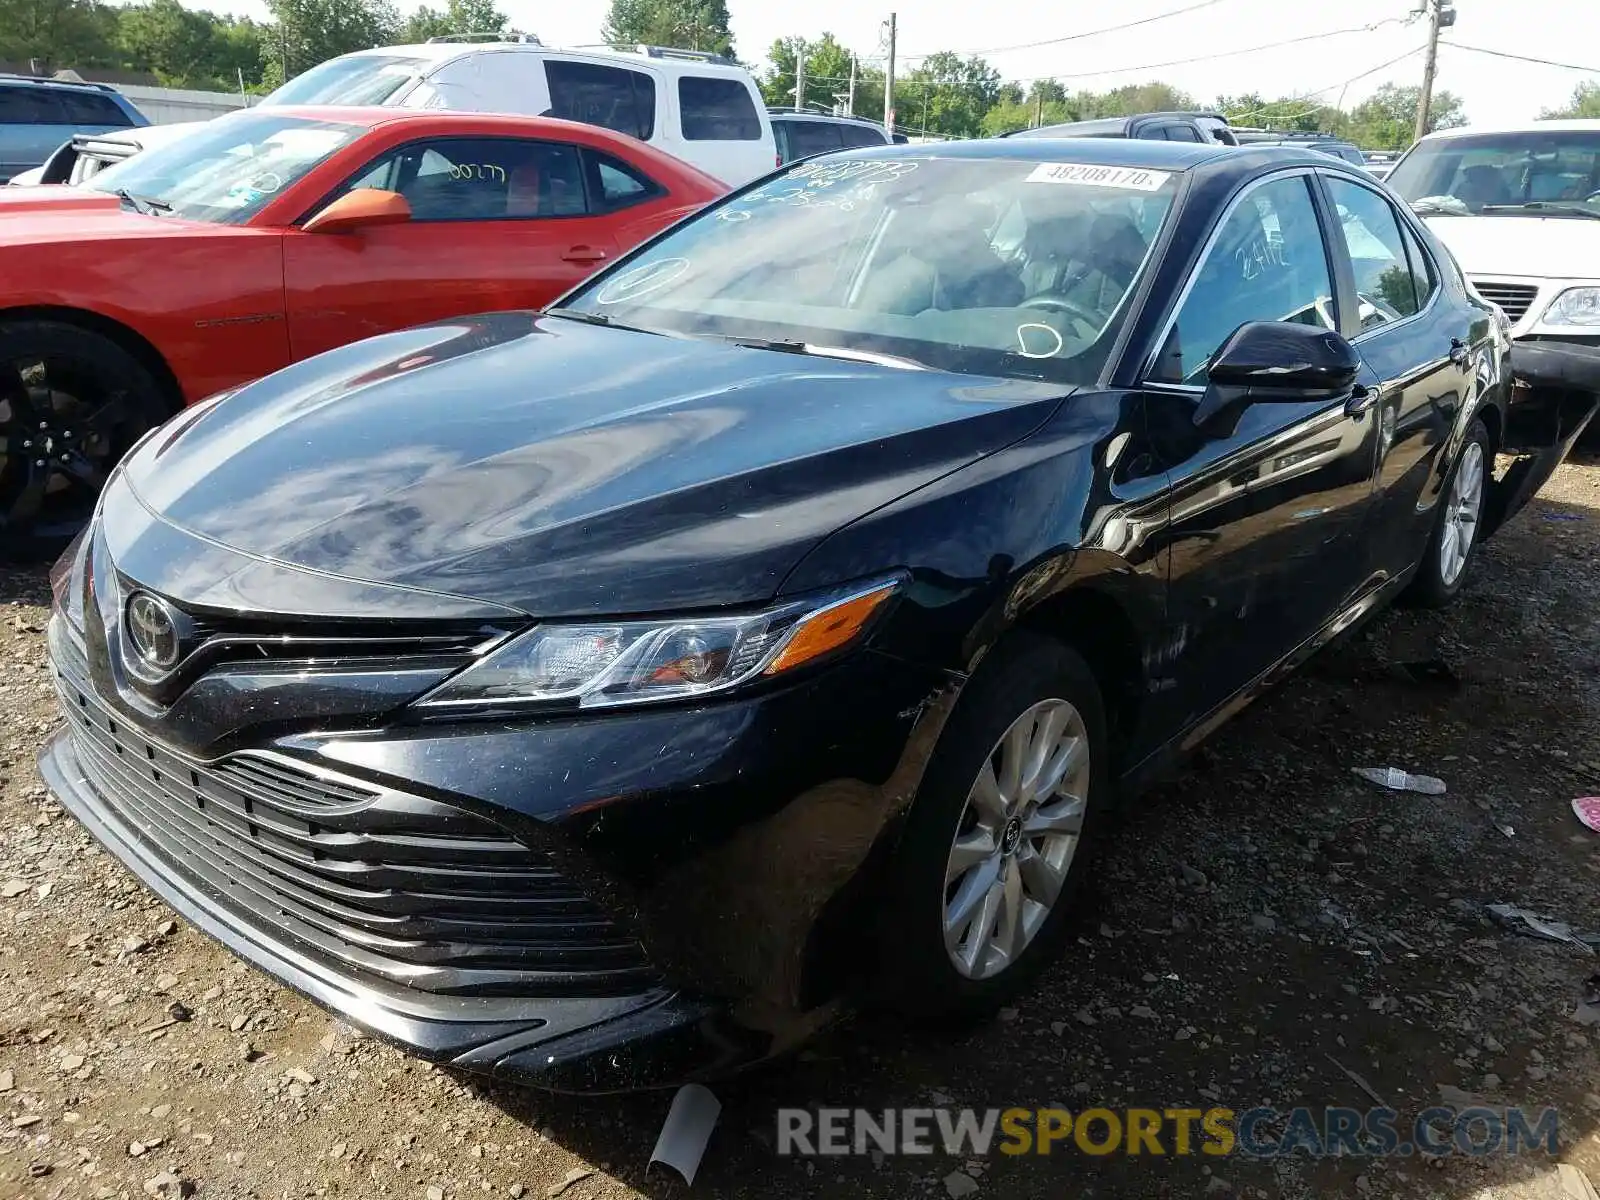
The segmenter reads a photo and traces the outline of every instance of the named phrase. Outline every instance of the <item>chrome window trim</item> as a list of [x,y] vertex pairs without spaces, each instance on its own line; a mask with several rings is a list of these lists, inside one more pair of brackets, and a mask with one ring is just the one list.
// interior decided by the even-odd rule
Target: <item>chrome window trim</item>
[[[1161,349],[1170,335],[1200,273],[1214,249],[1222,231],[1239,205],[1261,187],[1290,178],[1301,178],[1307,181],[1307,199],[1317,216],[1320,230],[1321,216],[1311,185],[1320,168],[1300,165],[1274,171],[1248,181],[1229,200],[1213,225],[1158,334],[1140,365],[1135,386],[1143,387],[1158,386],[1190,388],[1204,392],[1204,385],[1175,384],[1169,381],[1152,380],[1151,376]],[[1331,287],[1337,291],[1338,284],[1332,262],[1327,262],[1328,254],[1326,234],[1321,237]]]
[[[1318,174],[1327,182],[1339,180],[1367,191],[1387,206],[1400,228],[1409,233],[1425,256],[1432,289],[1426,303],[1414,313],[1387,324],[1358,332],[1348,339],[1352,345],[1358,345],[1368,337],[1401,328],[1432,314],[1443,290],[1442,275],[1432,257],[1423,238],[1414,230],[1408,228],[1405,218],[1391,199],[1379,189],[1345,172],[1319,170]],[[1349,244],[1344,241],[1345,252],[1349,255]],[[1335,202],[1330,189],[1329,202]]]

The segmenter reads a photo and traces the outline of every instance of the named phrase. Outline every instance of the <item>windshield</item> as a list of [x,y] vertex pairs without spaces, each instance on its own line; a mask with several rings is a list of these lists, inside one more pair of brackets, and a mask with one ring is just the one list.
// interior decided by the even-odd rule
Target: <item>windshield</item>
[[361,54],[335,58],[299,75],[278,88],[261,101],[261,105],[379,105],[385,103],[407,83],[422,73],[428,60],[412,57]]
[[320,162],[365,132],[361,126],[308,120],[253,110],[239,115],[220,118],[184,138],[128,158],[95,174],[87,187],[124,196],[131,203],[191,219],[236,225],[248,221],[279,191],[297,181]]
[[581,289],[565,308],[637,327],[692,336],[763,340],[820,353],[888,356],[917,365],[966,373],[1085,383],[1095,379],[1127,314],[1126,302],[1172,205],[1178,174],[1137,168],[1011,159],[892,158],[875,156],[810,160],[693,218],[627,264]]
[[1522,132],[1451,137],[1420,143],[1387,175],[1387,184],[1430,215],[1514,211],[1520,208],[1549,215],[1600,214],[1600,129],[1589,131]]

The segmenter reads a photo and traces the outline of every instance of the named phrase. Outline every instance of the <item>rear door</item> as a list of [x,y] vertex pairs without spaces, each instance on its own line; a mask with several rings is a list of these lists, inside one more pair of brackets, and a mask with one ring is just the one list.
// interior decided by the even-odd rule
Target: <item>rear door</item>
[[1199,427],[1195,411],[1207,392],[1208,359],[1239,326],[1249,321],[1289,321],[1334,329],[1339,319],[1333,260],[1326,243],[1322,210],[1309,170],[1298,170],[1255,181],[1232,201],[1213,231],[1147,368],[1144,395],[1150,435],[1171,481],[1169,522],[1164,535],[1169,557],[1169,624],[1173,630],[1172,687],[1153,700],[1173,727],[1190,727],[1324,628],[1361,588],[1366,575],[1360,539],[1373,495],[1375,424],[1352,395],[1288,403],[1245,400]]
[[1394,576],[1418,561],[1430,536],[1440,484],[1441,455],[1458,412],[1472,394],[1475,345],[1490,337],[1486,321],[1475,331],[1470,313],[1440,302],[1441,275],[1405,217],[1376,184],[1370,185],[1329,171],[1321,176],[1338,223],[1337,256],[1355,303],[1343,307],[1345,332],[1366,364],[1361,382],[1376,395],[1374,410],[1379,425],[1377,484],[1379,491],[1368,542],[1373,569]]
[[0,83],[0,184],[7,182],[11,176],[42,165],[57,148],[70,139],[73,129],[54,89]]
[[450,137],[419,140],[388,152],[355,173],[334,195],[359,186],[398,191],[411,204],[412,221],[345,234],[286,232],[285,275],[291,350],[297,360],[368,336],[429,321],[496,310],[543,307],[618,253],[610,211],[618,204],[590,194],[593,175],[579,146],[563,142],[499,137]]

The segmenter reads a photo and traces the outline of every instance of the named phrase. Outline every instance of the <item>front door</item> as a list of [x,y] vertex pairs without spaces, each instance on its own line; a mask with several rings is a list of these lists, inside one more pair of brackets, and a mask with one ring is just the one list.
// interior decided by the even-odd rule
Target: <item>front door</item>
[[1170,478],[1171,496],[1167,529],[1169,638],[1155,700],[1168,727],[1189,727],[1311,637],[1347,605],[1366,577],[1361,532],[1371,504],[1376,437],[1365,394],[1355,392],[1325,399],[1289,402],[1247,396],[1217,417],[1196,425],[1196,410],[1207,394],[1209,358],[1236,328],[1250,321],[1292,321],[1336,330],[1338,315],[1333,272],[1311,175],[1302,171],[1272,176],[1251,186],[1234,201],[1218,226],[1161,343],[1144,388],[1151,436]]
[[591,213],[582,152],[571,144],[500,137],[433,138],[405,145],[361,169],[340,191],[367,186],[399,192],[411,204],[411,221],[344,234],[288,232],[285,238],[285,281],[291,348],[296,360],[366,337],[425,322],[491,311],[543,307],[619,252],[606,217]]

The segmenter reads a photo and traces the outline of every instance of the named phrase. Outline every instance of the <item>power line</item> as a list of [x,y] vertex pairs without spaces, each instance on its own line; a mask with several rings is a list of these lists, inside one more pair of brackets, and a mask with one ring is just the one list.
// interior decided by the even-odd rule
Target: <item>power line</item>
[[[1424,45],[1419,45],[1399,55],[1345,80],[1286,99],[1292,101],[1307,101],[1314,97],[1338,88],[1343,89],[1360,80],[1412,57],[1426,49]],[[1268,105],[1241,114],[1229,114],[1230,120],[1241,120],[1270,110],[1274,105]],[[1291,120],[1314,114],[1329,106],[1323,104],[1299,113],[1291,114],[1278,119]]]
[[[1223,0],[1200,0],[1200,2],[1133,21],[1043,40],[1027,43],[976,50],[965,52],[970,56],[980,56],[1055,45],[1150,24],[1216,5]],[[908,54],[901,57],[925,59],[933,54]]]
[[1441,45],[1454,49],[1459,49],[1481,54],[1536,64],[1596,74],[1600,74],[1600,67],[1578,65],[1533,57],[1468,45],[1453,41],[1441,41]]
[[1041,79],[1068,80],[1138,72],[1240,56],[1302,43],[1355,33],[1372,31],[1384,25],[1405,22],[1398,17],[1366,25],[1322,32],[1255,46],[1161,62],[1122,66],[1094,71],[1063,74],[1050,74],[1020,78],[1012,82],[1025,83]]

